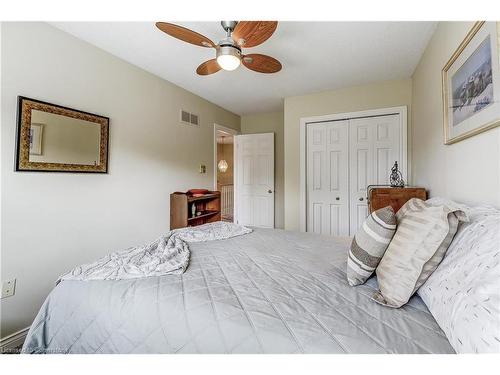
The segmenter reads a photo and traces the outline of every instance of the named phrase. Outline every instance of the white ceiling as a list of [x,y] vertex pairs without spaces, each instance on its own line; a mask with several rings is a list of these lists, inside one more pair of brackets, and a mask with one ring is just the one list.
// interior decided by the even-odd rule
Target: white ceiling
[[[436,22],[280,22],[274,35],[262,45],[243,50],[247,53],[261,53],[270,55],[281,61],[283,70],[275,74],[260,74],[242,67],[232,72],[221,71],[209,76],[198,76],[195,72],[198,65],[204,61],[215,57],[215,50],[196,46],[182,42],[159,31],[152,22],[57,22],[53,25],[154,74],[178,85],[228,110],[240,115],[281,110],[283,105],[283,98],[373,82],[395,79],[410,78],[436,26]],[[210,22],[176,22],[206,36],[216,42],[224,37],[224,32],[218,21]]]

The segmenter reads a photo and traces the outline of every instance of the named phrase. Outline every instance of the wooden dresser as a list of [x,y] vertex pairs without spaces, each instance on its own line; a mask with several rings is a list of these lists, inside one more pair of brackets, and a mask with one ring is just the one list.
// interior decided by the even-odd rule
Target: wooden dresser
[[412,198],[418,198],[423,200],[427,200],[427,194],[425,188],[413,187],[396,188],[390,187],[369,187],[368,192],[368,207],[370,213],[378,209],[391,205],[396,213],[406,202]]

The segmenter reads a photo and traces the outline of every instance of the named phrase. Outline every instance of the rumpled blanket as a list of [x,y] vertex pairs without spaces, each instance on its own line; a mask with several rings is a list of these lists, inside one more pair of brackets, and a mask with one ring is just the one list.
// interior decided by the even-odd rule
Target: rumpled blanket
[[210,223],[195,227],[184,228],[171,231],[149,244],[111,253],[94,262],[78,266],[67,273],[59,277],[56,284],[63,280],[115,280],[128,279],[184,273],[188,266],[190,257],[189,242],[201,242],[226,239],[250,233],[251,229],[237,224],[219,221],[221,222]]

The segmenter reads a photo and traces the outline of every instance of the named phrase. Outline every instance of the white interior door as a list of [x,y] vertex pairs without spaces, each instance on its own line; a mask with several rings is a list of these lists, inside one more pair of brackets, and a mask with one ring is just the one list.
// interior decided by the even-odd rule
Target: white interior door
[[392,115],[361,118],[349,120],[349,146],[350,196],[350,235],[354,235],[359,227],[368,215],[367,198],[367,186],[375,184],[389,184],[390,169],[396,160],[401,166],[400,153],[400,121],[399,114]]
[[306,136],[307,146],[307,227],[307,231],[320,234],[341,236],[349,235],[349,205],[348,182],[348,120],[336,121],[308,124]]
[[239,135],[235,136],[235,187],[236,201],[235,212],[236,222],[243,225],[262,227],[274,228],[274,133],[263,133],[259,134]]

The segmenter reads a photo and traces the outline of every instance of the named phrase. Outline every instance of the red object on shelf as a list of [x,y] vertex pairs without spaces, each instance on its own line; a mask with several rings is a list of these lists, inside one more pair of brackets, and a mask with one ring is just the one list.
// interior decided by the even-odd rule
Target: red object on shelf
[[210,191],[206,189],[191,189],[187,191],[187,194],[195,196],[202,196],[208,193]]

